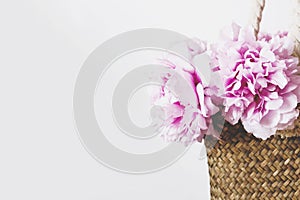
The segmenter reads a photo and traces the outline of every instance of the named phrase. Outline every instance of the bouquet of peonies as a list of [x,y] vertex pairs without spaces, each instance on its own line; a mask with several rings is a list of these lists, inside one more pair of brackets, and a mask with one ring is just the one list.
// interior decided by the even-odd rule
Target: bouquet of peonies
[[183,102],[177,97],[169,91],[167,86],[171,82],[168,76],[163,77],[163,84],[155,95],[154,104],[162,107],[165,114],[163,123],[159,127],[164,138],[169,141],[175,141],[189,144],[195,141],[201,141],[205,135],[214,135],[218,137],[213,128],[212,123],[212,116],[220,112],[228,123],[234,125],[240,122],[246,131],[253,134],[256,138],[266,139],[275,134],[277,130],[281,130],[293,127],[293,123],[298,116],[299,112],[296,107],[300,100],[300,78],[298,62],[298,58],[293,56],[294,42],[289,36],[287,32],[280,32],[276,34],[260,33],[256,39],[253,28],[248,27],[244,29],[234,23],[227,31],[222,31],[220,42],[211,45],[208,50],[205,42],[197,40],[192,41],[188,47],[192,58],[199,54],[205,52],[209,53],[211,62],[212,76],[216,76],[221,77],[221,86],[211,83],[205,84],[202,80],[198,69],[191,64],[189,67],[178,65],[170,60],[165,60],[165,62],[170,69],[174,70],[184,78],[191,86],[194,92],[194,96],[193,103],[187,102]]

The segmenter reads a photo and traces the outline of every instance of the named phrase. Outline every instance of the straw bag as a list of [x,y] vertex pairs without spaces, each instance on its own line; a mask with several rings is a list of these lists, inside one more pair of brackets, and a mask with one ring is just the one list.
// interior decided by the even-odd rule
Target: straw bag
[[[233,126],[227,123],[222,128],[221,140],[217,140],[211,137],[205,137],[205,144],[207,148],[208,163],[209,167],[210,181],[211,199],[281,199],[300,199],[300,117],[295,122],[295,127],[291,130],[280,131],[275,135],[266,140],[262,140],[255,137],[251,133],[246,133],[241,124]],[[259,9],[257,20],[258,28],[256,29],[258,33],[262,12],[265,1],[260,1]],[[297,45],[299,41],[296,40],[296,45],[299,49]],[[296,50],[295,55],[299,56]]]
[[233,126],[227,123],[224,127],[221,136],[221,140],[216,141],[211,138],[206,138],[205,143],[208,148],[207,150],[211,191],[211,199],[296,199],[300,199],[300,119],[298,119],[294,130],[290,130],[289,134],[294,134],[299,135],[289,137],[281,135],[276,135],[266,140],[261,140],[246,132],[240,124]]

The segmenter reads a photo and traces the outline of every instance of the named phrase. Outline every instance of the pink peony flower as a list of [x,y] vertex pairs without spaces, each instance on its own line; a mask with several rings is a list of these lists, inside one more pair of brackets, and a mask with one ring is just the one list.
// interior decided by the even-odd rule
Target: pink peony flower
[[[212,133],[210,125],[211,121],[210,117],[218,111],[218,108],[212,103],[211,96],[215,93],[214,89],[207,86],[203,83],[197,70],[192,65],[188,66],[183,66],[175,61],[176,60],[171,58],[172,62],[168,60],[164,60],[164,62],[167,66],[183,78],[184,82],[188,84],[193,94],[185,101],[182,96],[186,89],[180,87],[180,82],[173,76],[169,74],[163,77],[163,84],[156,92],[152,94],[154,98],[154,105],[160,106],[164,114],[162,121],[158,128],[165,140],[172,142],[181,142],[187,145],[192,143],[195,141],[201,141],[205,134],[210,134]],[[170,88],[176,88],[177,95],[170,91]]]
[[254,35],[254,31],[250,28],[242,29],[237,25],[233,23],[232,28],[229,32],[223,32],[222,36],[223,40],[219,43],[212,45],[212,62],[213,70],[223,78],[224,92],[222,95],[224,101],[223,104],[225,108],[225,119],[234,126],[240,119],[246,131],[252,133],[259,138],[266,139],[280,130],[288,128],[292,126],[299,113],[296,107],[300,100],[300,91],[299,87],[300,81],[298,59],[292,56],[294,44],[286,32],[274,34],[259,34],[257,41]]

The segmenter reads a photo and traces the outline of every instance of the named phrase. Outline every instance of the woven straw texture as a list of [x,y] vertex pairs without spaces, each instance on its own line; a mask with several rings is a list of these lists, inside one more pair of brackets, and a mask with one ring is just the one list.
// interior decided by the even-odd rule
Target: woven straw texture
[[278,200],[287,199],[300,199],[300,137],[284,137],[280,135],[276,135],[266,140],[257,139],[252,135],[245,132],[241,125],[232,126],[226,123],[221,134],[221,140],[216,140],[212,137],[208,137],[204,140],[207,147],[211,192],[211,199],[222,199],[226,200],[233,199],[274,199]]

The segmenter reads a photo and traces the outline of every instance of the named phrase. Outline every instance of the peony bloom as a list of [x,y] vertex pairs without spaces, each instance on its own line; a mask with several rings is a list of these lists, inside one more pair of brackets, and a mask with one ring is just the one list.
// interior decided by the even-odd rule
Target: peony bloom
[[[153,104],[160,107],[164,115],[162,120],[162,124],[159,124],[159,130],[165,140],[172,142],[181,142],[187,145],[192,143],[195,141],[201,141],[205,134],[210,134],[212,133],[210,125],[212,120],[209,118],[219,110],[212,102],[211,97],[215,91],[203,83],[197,70],[192,65],[188,66],[184,66],[178,63],[172,58],[172,62],[168,60],[164,60],[165,64],[183,79],[181,80],[176,79],[173,75],[168,74],[162,77],[163,83],[155,93],[152,93],[153,97]],[[181,87],[180,81],[184,81],[188,86],[188,88]],[[191,91],[190,95],[185,95],[186,89]],[[176,88],[175,94],[171,92],[172,88]],[[186,99],[183,99],[188,96],[190,96]]]
[[266,139],[280,130],[288,128],[292,126],[299,113],[296,107],[300,100],[300,90],[298,86],[300,82],[298,59],[292,56],[294,45],[293,41],[289,38],[287,33],[267,34],[259,34],[257,41],[254,35],[254,31],[250,28],[243,29],[234,23],[229,33],[223,32],[223,38],[222,42],[212,45],[212,62],[213,70],[223,78],[224,92],[222,95],[225,115],[225,119],[233,125],[241,121],[246,131],[252,133],[259,138]]

